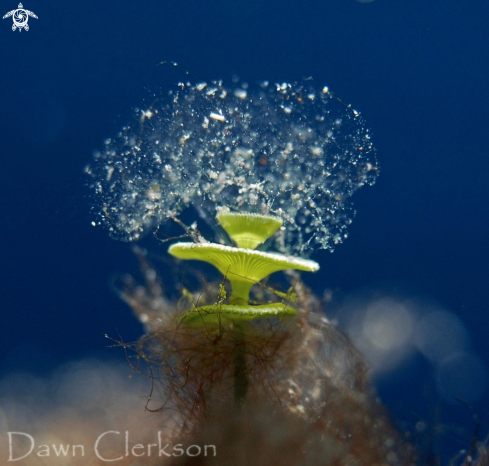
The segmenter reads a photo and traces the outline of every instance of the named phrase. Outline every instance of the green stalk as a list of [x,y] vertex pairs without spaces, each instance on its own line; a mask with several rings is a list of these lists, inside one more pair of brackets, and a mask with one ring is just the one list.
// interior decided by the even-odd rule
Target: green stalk
[[248,379],[246,357],[246,352],[245,329],[242,325],[236,325],[234,331],[235,354],[234,369],[234,399],[236,405],[240,405],[244,399],[245,399],[248,385]]

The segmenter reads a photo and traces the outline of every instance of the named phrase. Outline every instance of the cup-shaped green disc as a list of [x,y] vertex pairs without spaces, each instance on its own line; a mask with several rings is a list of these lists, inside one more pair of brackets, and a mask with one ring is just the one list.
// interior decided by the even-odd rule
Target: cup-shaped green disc
[[255,306],[247,305],[230,305],[218,304],[196,307],[192,310],[186,313],[182,318],[182,322],[189,326],[199,327],[205,325],[217,325],[226,323],[232,321],[237,323],[242,322],[247,322],[253,319],[292,316],[296,315],[297,310],[282,303],[273,303],[269,304]]
[[241,248],[254,249],[258,246],[263,243],[275,233],[282,226],[282,221],[280,218],[249,213],[242,213],[220,212],[216,218],[234,242]]
[[217,267],[221,273],[227,277],[231,283],[233,290],[232,304],[247,304],[249,292],[253,285],[274,272],[289,269],[293,269],[313,272],[319,270],[319,264],[310,260],[292,257],[274,253],[267,253],[249,249],[237,248],[211,243],[176,243],[169,248],[168,252],[179,259],[191,259],[205,261]]

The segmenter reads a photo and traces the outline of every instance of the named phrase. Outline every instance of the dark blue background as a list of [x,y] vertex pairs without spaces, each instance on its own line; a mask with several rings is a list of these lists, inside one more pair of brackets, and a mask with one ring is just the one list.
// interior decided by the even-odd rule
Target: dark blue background
[[[105,332],[114,335],[117,328],[126,341],[138,338],[142,330],[127,308],[109,289],[109,278],[115,274],[138,270],[128,244],[111,240],[103,229],[91,227],[90,200],[83,171],[94,150],[131,118],[135,107],[151,100],[151,92],[170,89],[178,80],[228,79],[234,74],[251,83],[264,79],[283,82],[312,76],[319,87],[325,85],[362,112],[374,135],[382,170],[376,186],[359,191],[354,200],[358,212],[347,241],[332,254],[321,252],[313,257],[321,263],[322,273],[309,282],[319,294],[325,286],[343,293],[365,287],[430,297],[459,316],[469,329],[476,351],[489,366],[488,262],[489,94],[489,2],[480,0],[379,0],[364,4],[352,0],[294,1],[194,1],[184,0],[51,2],[26,0],[24,7],[36,13],[39,19],[29,18],[30,31],[11,32],[12,18],[0,21],[0,257],[2,330],[0,372],[24,369],[44,373],[63,361],[93,354],[106,357],[123,357],[114,350],[106,349]],[[430,385],[430,372],[420,360],[407,367],[402,382],[384,381],[380,387],[383,398],[401,419],[410,420],[414,411],[429,419],[424,388]],[[466,406],[444,406],[445,417],[467,427],[468,436],[453,447],[464,447],[474,423]],[[488,392],[474,408],[486,421],[484,432],[488,432]],[[17,0],[0,0],[2,14],[16,8]],[[159,254],[166,249],[149,238],[143,242]],[[179,62],[180,66],[156,65],[166,60]]]

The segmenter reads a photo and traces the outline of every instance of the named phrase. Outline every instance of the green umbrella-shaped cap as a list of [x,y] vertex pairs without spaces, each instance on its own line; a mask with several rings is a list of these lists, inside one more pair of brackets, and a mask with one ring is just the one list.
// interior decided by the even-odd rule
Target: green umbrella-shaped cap
[[282,317],[293,316],[297,314],[297,310],[282,303],[272,303],[270,304],[254,306],[248,305],[230,305],[218,304],[206,306],[196,307],[191,311],[187,312],[182,318],[182,322],[189,326],[198,327],[205,325],[216,325],[226,323],[229,321],[243,323],[259,318],[267,318]]
[[228,211],[221,211],[217,216],[218,220],[230,237],[236,244],[239,248],[254,249],[271,237],[282,225],[282,221],[280,218],[248,213],[232,213]]
[[191,259],[204,261],[213,265],[230,280],[233,290],[233,297],[241,303],[248,303],[248,294],[253,284],[258,282],[272,273],[283,270],[291,269],[314,272],[319,269],[319,264],[310,260],[292,257],[274,253],[269,253],[241,248],[237,248],[211,243],[187,243],[177,243],[171,246],[168,251],[172,255],[181,259]]

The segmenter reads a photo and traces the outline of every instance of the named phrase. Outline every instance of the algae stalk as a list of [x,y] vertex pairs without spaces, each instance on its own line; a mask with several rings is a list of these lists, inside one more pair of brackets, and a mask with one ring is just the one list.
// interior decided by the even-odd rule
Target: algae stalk
[[182,322],[187,325],[194,326],[216,325],[220,328],[223,323],[229,324],[233,332],[234,346],[234,395],[236,404],[243,401],[246,395],[248,380],[248,371],[246,357],[246,328],[248,321],[255,319],[268,319],[279,316],[283,317],[295,315],[296,310],[285,303],[272,303],[268,305],[254,305],[249,303],[249,294],[252,286],[276,271],[291,269],[310,271],[318,271],[319,265],[314,261],[258,251],[254,249],[264,243],[281,227],[282,221],[278,218],[256,214],[224,212],[217,215],[218,220],[226,232],[238,247],[232,247],[209,243],[176,243],[169,248],[169,253],[179,258],[205,261],[215,266],[231,282],[232,294],[229,298],[229,304],[218,303],[208,306],[196,306],[182,317]]
[[244,324],[236,324],[233,335],[234,336],[235,344],[234,391],[235,404],[238,405],[245,399],[248,385],[248,371],[246,357],[246,341]]

